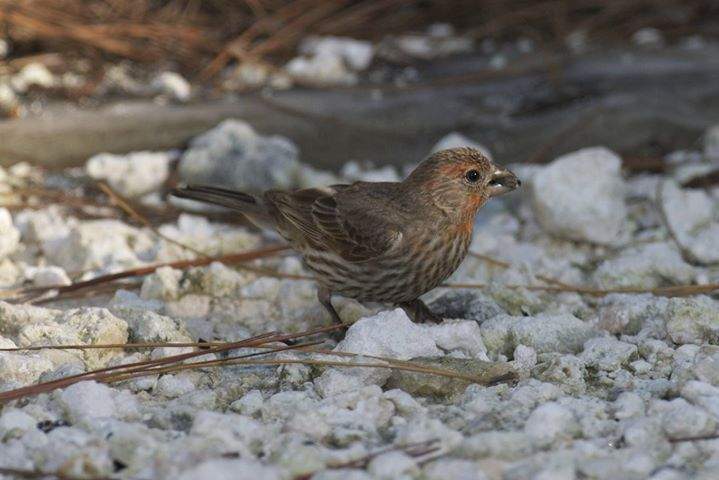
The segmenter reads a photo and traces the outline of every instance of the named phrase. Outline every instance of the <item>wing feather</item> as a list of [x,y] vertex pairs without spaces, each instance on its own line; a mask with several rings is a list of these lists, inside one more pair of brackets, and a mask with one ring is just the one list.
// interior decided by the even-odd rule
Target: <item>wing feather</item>
[[297,240],[297,234],[312,247],[335,252],[344,259],[351,262],[369,261],[387,252],[401,241],[403,237],[400,226],[389,218],[391,207],[383,195],[366,195],[367,185],[381,185],[379,184],[355,184],[351,185],[337,185],[323,189],[306,189],[290,193],[284,192],[271,192],[266,196],[275,206],[279,214],[294,232],[282,233]]

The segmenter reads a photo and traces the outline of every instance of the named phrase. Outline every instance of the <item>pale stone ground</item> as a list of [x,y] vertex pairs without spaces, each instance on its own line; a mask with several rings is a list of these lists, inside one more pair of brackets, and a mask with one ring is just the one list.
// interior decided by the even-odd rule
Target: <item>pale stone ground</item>
[[[441,325],[414,325],[400,310],[336,300],[341,317],[356,321],[336,350],[404,359],[423,357],[426,363],[475,370],[485,361],[509,362],[519,375],[518,381],[487,387],[379,369],[311,368],[307,366],[224,368],[148,377],[111,385],[87,382],[3,406],[0,412],[0,466],[76,475],[179,479],[318,479],[642,479],[716,478],[719,467],[719,440],[694,438],[716,434],[719,420],[719,302],[707,295],[673,299],[647,294],[614,294],[599,298],[575,293],[510,288],[506,285],[545,285],[538,276],[552,277],[566,284],[605,288],[719,283],[719,189],[689,190],[679,184],[718,167],[718,129],[707,132],[705,151],[673,153],[671,173],[624,178],[617,154],[598,146],[565,155],[546,166],[515,166],[526,186],[488,205],[480,215],[471,251],[510,263],[508,268],[469,257],[451,281],[489,284],[485,289],[440,289],[426,296],[432,307],[448,319]],[[146,277],[138,289],[121,290],[111,296],[39,306],[0,303],[0,345],[6,347],[51,344],[234,340],[273,330],[297,332],[328,323],[311,282],[266,277],[217,264],[185,270],[163,268]],[[152,231],[112,219],[90,220],[73,217],[64,206],[45,203],[33,210],[0,210],[0,283],[8,288],[22,284],[56,285],[143,265],[194,257],[193,253],[157,237]],[[290,139],[258,136],[247,123],[229,121],[195,140],[180,159],[180,174],[185,181],[218,181],[251,189],[327,184],[344,179],[397,179],[401,172],[348,164],[339,176],[306,167]],[[98,178],[135,202],[163,205],[157,190],[167,177],[174,151],[90,158],[85,169],[44,176],[25,164],[0,172],[1,190],[34,182],[70,191]],[[159,348],[151,351],[127,352],[116,350],[0,352],[1,391],[102,367],[177,353],[177,349]],[[215,256],[260,247],[263,238],[244,228],[210,223],[200,216],[185,214],[176,222],[159,227],[162,234]],[[259,265],[291,274],[305,273],[298,259],[292,256],[265,260]],[[417,457],[397,447],[432,440],[439,450]]]

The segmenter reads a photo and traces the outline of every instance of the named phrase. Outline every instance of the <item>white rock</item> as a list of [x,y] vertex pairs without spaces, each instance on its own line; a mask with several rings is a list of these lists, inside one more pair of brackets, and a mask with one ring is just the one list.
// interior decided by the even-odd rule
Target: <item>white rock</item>
[[363,470],[346,468],[337,468],[339,469],[323,470],[312,475],[311,480],[374,480],[374,478]]
[[663,428],[668,438],[673,439],[679,439],[710,435],[716,431],[717,424],[715,420],[703,409],[690,404],[682,398],[671,400],[667,409],[662,416]]
[[0,417],[0,440],[7,440],[11,437],[20,437],[24,432],[35,429],[38,423],[36,419],[22,410],[14,408],[5,408]]
[[0,38],[0,59],[4,59],[9,54],[10,50],[10,46],[9,42],[5,39],[4,38]]
[[668,467],[661,469],[650,477],[649,480],[690,480],[690,478],[694,478],[694,480],[702,480],[702,478],[698,476],[694,476],[690,477],[687,473],[679,469]]
[[539,365],[537,378],[543,381],[551,382],[560,385],[563,391],[573,394],[583,394],[586,390],[586,384],[585,379],[586,373],[586,364],[582,359],[574,355],[546,354],[543,362]]
[[110,187],[124,197],[133,198],[142,196],[159,189],[165,182],[169,175],[169,166],[173,156],[167,152],[153,152],[144,151],[136,152],[125,155],[116,155],[108,153],[101,153],[90,158],[86,163],[85,170],[90,177],[96,180],[106,181]]
[[575,467],[572,465],[550,465],[545,468],[543,468],[538,472],[532,476],[532,480],[575,480],[576,476]]
[[366,168],[355,162],[351,161],[344,164],[341,171],[341,176],[348,181],[387,182],[396,182],[401,180],[395,168],[389,165],[381,168]]
[[571,410],[554,402],[550,402],[539,406],[532,412],[525,425],[525,431],[538,446],[547,446],[561,439],[570,439],[580,432],[579,426]]
[[[702,155],[697,152],[686,153],[687,159],[681,159],[679,154],[681,152],[674,152],[674,156],[680,157],[672,171],[672,178],[665,180],[668,181],[674,180],[681,185],[704,176],[714,171],[718,167],[715,164],[702,161]],[[670,162],[674,159],[667,155],[667,162]],[[659,175],[660,183],[663,183],[663,177]]]
[[584,349],[580,356],[588,366],[594,367],[599,370],[612,371],[619,369],[629,361],[633,357],[637,355],[637,349],[636,345],[631,344],[619,341],[612,337],[600,337],[588,340],[584,345]]
[[715,215],[717,208],[716,203],[704,190],[683,190],[673,181],[666,181],[662,186],[662,208],[669,227],[679,243],[697,261],[704,264],[710,264],[719,262],[719,219]]
[[[62,345],[70,345],[82,343],[79,333],[74,327],[69,326],[65,326],[53,321],[36,323],[23,326],[20,330],[17,336],[18,346],[25,347],[53,344]],[[65,352],[49,350],[43,354],[56,356],[73,355],[82,356],[82,351],[72,352],[71,351]]]
[[228,74],[227,78],[223,79],[222,87],[226,90],[241,90],[247,88],[255,88],[260,87],[266,84],[272,72],[270,67],[266,62],[249,60],[243,61],[234,69]]
[[185,372],[182,372],[176,375],[163,375],[157,380],[156,391],[159,394],[169,398],[175,398],[197,389],[191,375],[183,374]]
[[466,437],[463,441],[461,445],[457,450],[464,455],[479,459],[489,457],[493,459],[514,460],[519,460],[525,458],[532,452],[533,448],[529,436],[521,431],[486,431]]
[[121,289],[117,291],[107,307],[117,316],[124,319],[129,322],[132,316],[139,315],[147,311],[151,311],[157,313],[161,311],[164,306],[163,302],[156,300],[145,300],[140,298],[136,293]]
[[613,404],[614,412],[614,417],[619,420],[635,417],[639,417],[645,415],[645,404],[641,397],[636,392],[622,392],[617,398]]
[[180,288],[179,283],[183,274],[182,270],[174,269],[170,267],[161,267],[153,273],[145,278],[142,284],[140,297],[144,299],[148,299],[173,300],[178,298]]
[[442,351],[438,349],[434,339],[427,329],[411,321],[402,309],[397,309],[390,311],[383,311],[374,316],[361,319],[349,328],[344,339],[337,346],[335,350],[338,351],[377,356],[385,356],[401,360],[405,360],[415,357],[425,357],[442,356]]
[[[250,233],[244,228],[211,223],[204,217],[182,213],[179,217],[176,224],[165,224],[158,229],[163,235],[184,245],[211,256],[219,256],[255,248],[259,242],[260,237]],[[156,261],[167,262],[182,259],[194,258],[196,254],[178,245],[168,242],[163,239],[157,248]]]
[[9,349],[17,348],[17,345],[10,339],[0,336],[0,348]]
[[569,33],[566,38],[565,41],[568,47],[575,53],[582,53],[586,51],[588,43],[588,38],[587,31],[583,29],[577,29],[579,30],[574,30]]
[[264,402],[262,394],[259,390],[252,390],[243,395],[242,397],[231,404],[231,408],[241,414],[253,417],[261,412]]
[[211,130],[193,139],[188,150],[183,154],[179,166],[179,173],[183,182],[190,184],[209,184],[253,192],[258,192],[273,188],[291,188],[296,186],[300,166],[297,147],[284,136],[261,136],[246,122],[239,120],[226,120]]
[[652,369],[652,364],[646,361],[642,360],[637,360],[630,363],[629,367],[635,374],[640,375],[649,374]]
[[13,89],[5,83],[0,83],[0,114],[5,115],[14,115],[20,112],[21,106],[20,100]]
[[19,244],[20,237],[20,233],[18,230],[13,224],[12,218],[9,212],[6,208],[0,208],[0,259],[4,258],[16,250]]
[[326,37],[310,36],[303,40],[300,46],[300,52],[307,55],[316,55],[329,54],[341,57],[347,66],[356,71],[362,71],[369,67],[374,54],[374,47],[370,42],[347,38],[330,36]]
[[719,418],[719,388],[704,382],[694,381],[689,381],[680,389],[681,396],[693,404],[702,407],[712,415],[715,419]]
[[557,315],[541,314],[535,317],[513,317],[506,315],[500,315],[486,321],[480,326],[485,345],[489,351],[509,354],[519,345],[524,345],[532,348],[538,353],[556,352],[565,353],[576,353],[580,351],[587,340],[598,335],[591,325],[578,319],[572,315],[566,314]]
[[[26,386],[36,382],[42,374],[51,370],[54,366],[52,362],[45,356],[38,354],[27,354],[11,352],[0,352],[0,384],[10,384],[14,387]],[[10,389],[6,387],[1,390]]]
[[265,466],[255,460],[245,459],[213,459],[201,463],[186,470],[177,477],[178,480],[203,480],[207,479],[218,480],[284,480],[285,476],[279,468],[270,466]]
[[704,138],[704,154],[707,159],[714,160],[719,160],[719,125],[715,125],[710,128],[706,131]]
[[441,451],[446,452],[451,451],[461,443],[463,438],[462,434],[456,430],[447,426],[438,419],[425,416],[420,418],[413,419],[405,424],[396,427],[396,436],[395,441],[399,444],[408,444],[433,441],[437,441]]
[[241,415],[230,413],[226,414],[205,410],[196,413],[190,432],[193,435],[200,436],[206,439],[218,442],[227,451],[237,451],[244,455],[250,455],[253,449],[264,442],[269,432],[262,424],[255,420]]
[[663,318],[667,305],[667,299],[662,297],[655,297],[649,294],[642,295],[630,294],[611,294],[600,300],[597,325],[600,329],[605,330],[611,334],[625,334],[636,335],[651,322]]
[[458,132],[451,132],[440,139],[432,148],[430,152],[432,154],[442,150],[460,147],[470,147],[479,150],[484,155],[491,160],[493,158],[489,149],[484,146],[465,136]]
[[405,416],[421,415],[426,412],[426,408],[421,405],[414,397],[400,389],[392,389],[384,393],[384,397],[390,400],[395,406],[398,413]]
[[162,315],[152,311],[142,310],[131,311],[120,309],[112,309],[113,313],[127,321],[129,329],[129,335],[132,340],[138,342],[190,342],[193,340],[182,323],[170,317]]
[[411,476],[417,475],[419,472],[416,461],[405,453],[400,451],[392,451],[377,456],[371,460],[367,468],[369,473],[376,478],[384,480],[394,480],[406,475]]
[[387,38],[383,42],[382,54],[387,57],[393,57],[397,55],[393,51],[398,51],[402,55],[427,60],[473,51],[474,43],[471,38],[451,35],[431,35],[408,34],[393,38]]
[[601,244],[616,244],[622,240],[627,213],[624,199],[625,185],[621,175],[621,160],[614,152],[602,147],[584,149],[559,157],[535,175],[531,185],[532,203],[540,225],[549,234],[564,238]]
[[[412,322],[403,310],[398,308],[392,311],[383,311],[374,316],[360,319],[349,328],[344,339],[336,346],[335,351],[346,352],[405,360],[415,357],[435,357],[443,354],[426,328]],[[359,386],[372,384],[381,385],[389,378],[391,371],[381,368],[368,368],[334,369],[328,370],[315,380],[315,385],[322,395],[327,397],[355,389]]]
[[34,285],[40,287],[70,285],[72,282],[63,268],[56,266],[46,266],[33,269],[30,277]]
[[719,347],[712,345],[707,345],[700,348],[694,359],[694,364],[691,368],[692,373],[701,381],[709,383],[716,386],[719,386]]
[[681,255],[675,246],[667,242],[654,242],[644,245],[624,249],[617,257],[608,259],[601,263],[594,273],[594,278],[601,287],[618,287],[627,286],[647,288],[652,288],[667,283],[685,284],[690,283],[696,274],[695,269],[683,260]]
[[76,423],[84,420],[100,418],[108,418],[113,417],[117,414],[115,400],[113,391],[109,386],[92,381],[84,381],[70,386],[60,391],[57,397],[58,402],[65,412],[71,422]]
[[632,40],[634,44],[641,46],[649,46],[658,47],[664,45],[664,37],[661,31],[654,28],[647,27],[636,31],[632,36]]
[[497,53],[492,55],[489,61],[489,66],[493,69],[498,70],[502,70],[507,66],[508,60],[506,55],[502,53]]
[[54,86],[56,82],[54,75],[48,70],[46,66],[40,63],[29,63],[22,68],[20,72],[12,77],[11,82],[13,89],[18,92],[23,93],[27,91],[31,87],[50,88]]
[[[85,308],[73,309],[67,311],[57,318],[58,323],[74,331],[82,344],[123,344],[128,342],[128,323],[115,316],[107,308],[85,307]],[[84,361],[90,369],[102,368],[114,357],[122,354],[122,350],[116,349],[85,349],[83,353]]]
[[337,175],[332,172],[317,169],[311,166],[302,163],[298,176],[298,188],[312,188],[323,187],[343,182]]
[[515,347],[513,354],[514,362],[518,370],[528,372],[537,364],[537,352],[533,348],[520,344]]
[[316,87],[339,86],[348,86],[356,84],[358,80],[356,74],[348,68],[342,57],[332,52],[321,52],[317,54],[309,57],[296,57],[286,64],[285,70],[293,80],[300,84]]
[[45,250],[45,243],[51,246],[61,242],[70,232],[70,228],[77,224],[77,220],[73,218],[67,218],[65,213],[62,208],[57,205],[51,205],[40,210],[24,210],[18,213],[15,218],[17,227],[20,231],[25,242],[39,242],[43,244],[43,250]]
[[468,460],[448,458],[434,461],[426,465],[423,470],[424,477],[428,480],[443,480],[447,479],[460,480],[485,480],[488,478],[482,471],[476,463]]
[[153,79],[151,86],[157,93],[162,94],[180,102],[184,102],[189,100],[192,92],[192,88],[189,82],[182,76],[175,72],[162,72]]
[[700,344],[707,342],[715,344],[719,341],[719,303],[706,296],[698,296],[686,298],[673,298],[669,300],[666,316],[666,324],[667,334],[674,343],[679,344],[691,343]]
[[142,262],[141,257],[149,256],[154,243],[152,236],[147,232],[132,227],[116,220],[93,220],[84,222],[72,228],[65,241],[43,245],[49,262],[62,267],[67,271],[74,272],[96,269],[123,269],[139,266]]
[[344,339],[337,345],[336,350],[342,352],[349,352],[367,355],[386,356],[402,360],[406,360],[415,357],[436,357],[442,355],[442,351],[438,349],[432,336],[428,334],[426,329],[410,320],[404,310],[398,308],[394,310],[381,312],[374,316],[362,319],[354,323],[347,331]]
[[60,310],[44,308],[26,304],[22,304],[16,305],[0,301],[0,334],[12,336],[17,335],[22,328],[28,325],[36,324],[40,324],[53,321],[57,316],[61,314]]
[[488,361],[487,351],[483,341],[479,325],[474,320],[447,320],[442,323],[435,325],[422,325],[428,332],[438,347],[446,351],[460,350],[467,356],[478,359]]

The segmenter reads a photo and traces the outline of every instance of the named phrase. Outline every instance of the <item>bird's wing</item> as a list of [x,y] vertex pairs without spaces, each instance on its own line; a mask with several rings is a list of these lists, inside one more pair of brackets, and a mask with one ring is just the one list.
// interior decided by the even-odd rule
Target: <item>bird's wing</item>
[[367,187],[374,184],[355,184],[351,185],[337,185],[324,189],[308,189],[282,194],[276,192],[270,197],[281,216],[302,234],[304,240],[314,247],[334,252],[346,260],[352,262],[361,262],[371,260],[388,251],[402,240],[402,230],[391,214],[392,207],[389,203],[386,195],[375,195],[366,191],[377,187]]

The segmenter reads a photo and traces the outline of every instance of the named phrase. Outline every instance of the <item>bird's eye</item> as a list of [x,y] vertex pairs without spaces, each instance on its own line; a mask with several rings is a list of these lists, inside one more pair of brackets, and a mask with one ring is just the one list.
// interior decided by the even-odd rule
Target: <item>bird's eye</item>
[[479,172],[476,170],[470,170],[466,172],[465,177],[469,183],[475,183],[479,180],[480,176]]

